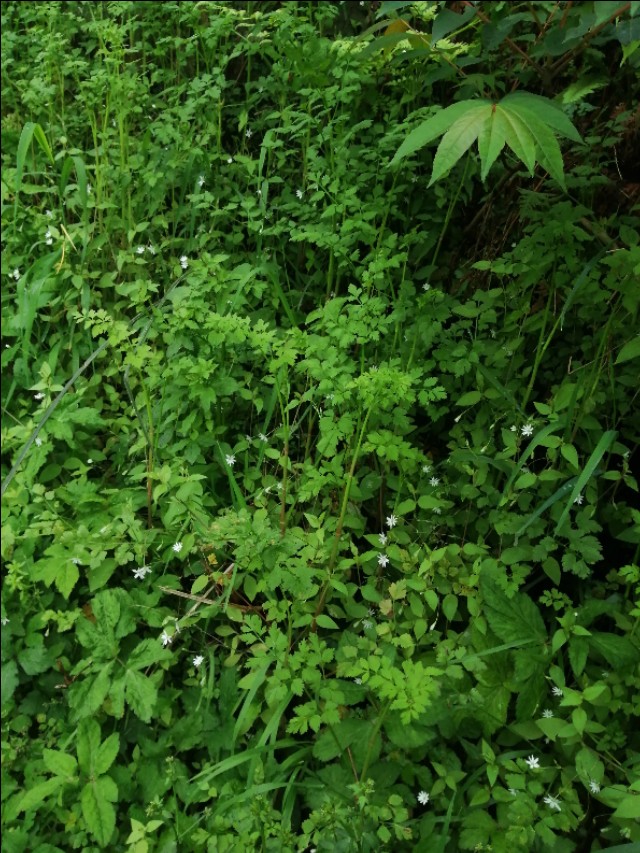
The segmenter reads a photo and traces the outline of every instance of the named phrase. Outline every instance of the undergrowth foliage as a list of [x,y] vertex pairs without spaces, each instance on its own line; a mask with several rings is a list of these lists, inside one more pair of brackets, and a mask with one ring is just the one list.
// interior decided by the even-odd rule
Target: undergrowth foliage
[[640,743],[638,728],[640,582],[637,466],[640,269],[637,154],[638,3],[545,3],[7,2],[2,4],[2,226],[3,584],[2,593],[3,849],[10,853],[105,849],[130,853],[182,851],[592,851],[640,843]]

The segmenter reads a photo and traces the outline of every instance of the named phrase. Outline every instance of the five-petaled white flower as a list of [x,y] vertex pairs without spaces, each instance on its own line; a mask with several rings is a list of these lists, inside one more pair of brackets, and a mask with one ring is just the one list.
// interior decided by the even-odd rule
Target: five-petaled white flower
[[42,444],[42,440],[39,436],[35,439],[35,443],[37,447],[40,447]]
[[393,514],[391,514],[388,518],[387,516],[386,522],[387,526],[391,529],[397,524],[397,517]]
[[198,655],[193,658],[193,666],[196,668],[200,667],[204,660],[204,656],[200,655]]
[[362,623],[364,629],[370,629],[373,627],[373,623],[371,620],[365,619]]
[[582,505],[584,501],[584,496],[580,493],[574,498],[573,503],[578,505]]
[[384,546],[387,542],[387,537],[385,533],[381,532],[379,535],[379,541],[382,546]]
[[6,626],[9,622],[10,621],[8,617],[4,616],[1,619],[1,624],[2,626]]
[[360,685],[362,684],[362,680],[360,677],[356,677],[355,679],[354,677],[354,682],[356,685]]
[[47,245],[52,245],[53,241],[53,237],[52,237],[50,229],[47,229],[46,233],[45,234],[45,241]]
[[534,431],[534,428],[532,424],[525,424],[521,429],[521,434],[526,437],[528,437],[532,435]]
[[427,464],[426,464],[422,466],[422,472],[426,474],[430,472],[431,470],[431,466]]
[[18,281],[20,278],[20,270],[16,267],[13,271],[12,276],[15,281]]
[[227,158],[227,163],[230,164],[233,162],[233,156],[232,158],[231,156]]
[[252,134],[253,136],[253,132],[250,128],[246,128],[245,133],[246,138],[251,138]]
[[556,686],[555,685],[552,689],[552,694],[555,696],[560,698],[563,697],[563,690],[560,688]]
[[378,564],[382,567],[384,568],[389,563],[389,559],[387,555],[383,554],[379,554],[381,555],[378,555]]
[[179,554],[183,547],[182,541],[181,543],[180,541],[175,543],[172,547],[173,551]]
[[205,183],[205,179],[203,175],[200,175],[198,179],[198,187],[201,188],[203,187]]
[[545,709],[542,713],[542,717],[545,718],[553,718],[554,716],[553,711],[549,709]]
[[141,580],[148,574],[152,572],[152,569],[148,566],[144,565],[133,570],[134,578]]
[[173,640],[173,637],[168,634],[166,630],[163,630],[163,632],[160,639],[164,648],[165,647],[171,644]]
[[439,478],[435,477],[431,477],[429,482],[432,487],[436,487],[438,486],[440,482]]
[[187,270],[189,263],[188,259],[186,255],[184,255],[180,257],[180,264],[183,270]]
[[591,779],[589,782],[589,788],[591,792],[591,793],[596,794],[600,792],[601,788],[600,786],[595,780]]
[[561,811],[561,807],[560,800],[550,795],[543,797],[544,803],[548,805],[552,809],[559,811]]
[[156,254],[156,250],[154,246],[151,244],[150,243],[148,247],[148,251],[151,255],[155,255]]
[[509,788],[508,791],[512,796],[517,796],[518,792],[517,790],[513,788]]
[[431,289],[431,285],[429,283],[425,283],[422,287],[423,291],[427,292],[428,291]]
[[295,193],[298,199],[302,199],[304,194],[302,190],[301,189],[297,189]]
[[145,250],[144,246],[138,246],[136,249],[136,254],[140,255],[144,254]]
[[231,454],[227,454],[225,457],[225,461],[228,466],[232,468],[234,466],[236,459],[235,455]]
[[40,392],[34,394],[34,399],[38,401],[42,400],[44,397],[44,393]]
[[529,766],[530,769],[536,769],[540,767],[539,761],[540,760],[536,757],[532,755],[525,759],[525,763]]
[[258,438],[261,442],[266,443],[268,443],[268,437],[263,433],[259,433]]
[[44,211],[47,218],[51,219],[53,218],[53,214],[51,210],[49,209],[48,209]]
[[420,791],[417,796],[417,800],[419,804],[425,806],[429,803],[430,797],[429,793],[425,791]]

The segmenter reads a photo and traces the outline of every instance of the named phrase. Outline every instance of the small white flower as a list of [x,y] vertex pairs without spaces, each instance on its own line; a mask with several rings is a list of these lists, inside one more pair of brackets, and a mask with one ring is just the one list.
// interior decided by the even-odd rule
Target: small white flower
[[34,399],[38,401],[44,399],[44,393],[42,392],[37,392],[39,393],[34,394]]
[[225,457],[225,461],[228,466],[232,468],[234,466],[236,459],[235,455],[231,454],[227,454]]
[[278,492],[282,491],[283,487],[282,483],[280,482],[279,481],[276,485],[276,489]]
[[200,655],[196,655],[193,659],[192,663],[195,668],[199,668],[203,662],[204,660],[204,656]]
[[136,254],[140,255],[144,254],[145,250],[144,246],[138,246],[135,251],[136,251]]
[[250,139],[253,134],[253,131],[249,128],[246,128],[245,133],[245,137]]
[[555,685],[552,689],[552,694],[555,696],[560,698],[563,697],[563,690],[560,688],[556,686]]
[[53,218],[53,214],[51,210],[49,209],[48,209],[44,211],[47,218],[51,219]]
[[604,679],[606,679],[609,677],[610,673],[608,671],[604,671],[604,669],[601,673],[601,677]]
[[420,791],[417,796],[417,800],[419,804],[425,806],[429,803],[430,797],[429,793],[425,791]]
[[365,619],[362,623],[364,629],[371,629],[373,626],[373,622],[372,624],[371,620]]
[[544,803],[548,805],[552,809],[559,811],[561,811],[561,807],[560,800],[550,795],[543,797]]
[[509,788],[508,791],[512,796],[517,796],[518,792],[517,790],[513,788]]
[[534,431],[534,428],[532,424],[525,424],[521,429],[521,434],[526,437],[528,437],[532,435]]
[[440,482],[439,478],[438,478],[434,476],[434,477],[431,478],[429,482],[432,487],[436,487],[438,486]]
[[384,554],[380,554],[379,556],[378,554],[378,563],[382,568],[386,567],[389,562],[389,560],[388,556]]
[[397,524],[397,519],[395,515],[391,514],[388,518],[387,516],[386,522],[387,526],[391,529]]
[[517,430],[516,426],[514,425],[513,424],[510,428],[510,431],[515,433]]
[[529,766],[530,769],[536,769],[540,767],[539,761],[540,760],[536,757],[532,755],[525,759],[525,763]]
[[381,545],[384,546],[387,542],[387,537],[385,533],[381,532],[379,535],[379,540]]
[[418,179],[418,177],[417,175],[413,175],[411,180],[413,184],[417,183]]
[[92,190],[93,190],[91,183],[88,183],[87,186],[87,194],[90,195],[92,194]]
[[53,240],[50,229],[47,229],[47,230],[45,234],[45,241],[47,245],[52,245],[53,241]]
[[15,281],[18,281],[20,278],[20,270],[16,267],[13,271],[12,276]]
[[437,515],[441,515],[442,511],[440,507],[434,507],[432,511],[433,511],[433,513]]
[[361,685],[362,683],[362,679],[358,677],[354,679],[354,683],[358,685]]
[[176,553],[180,553],[183,547],[183,546],[182,542],[176,542],[172,547],[173,551]]
[[148,251],[151,255],[155,256],[156,254],[156,248],[151,244],[150,243],[148,247]]
[[186,255],[184,255],[180,257],[180,264],[183,270],[187,270],[189,263],[188,259]]
[[591,793],[596,794],[600,792],[601,788],[601,787],[595,780],[591,779],[589,782],[588,786],[591,792]]
[[164,648],[165,647],[171,644],[173,640],[173,637],[169,635],[164,629],[160,639],[161,639],[162,644]]
[[37,447],[40,447],[42,444],[42,440],[39,436],[35,439],[35,443]]
[[574,498],[573,503],[575,504],[582,505],[584,501],[584,496],[580,493]]
[[205,179],[203,175],[200,175],[198,179],[198,187],[201,188],[203,187],[205,183]]
[[72,564],[76,565],[80,565],[81,564],[81,560],[77,558],[71,558],[71,560]]
[[266,443],[268,443],[268,437],[263,433],[259,433],[258,438],[261,442]]
[[4,616],[5,617],[2,617],[0,621],[2,626],[6,626],[9,622],[10,621],[8,617]]
[[428,291],[431,289],[431,285],[429,283],[425,283],[422,287],[423,291],[427,292]]
[[430,472],[431,470],[431,466],[427,464],[426,464],[422,466],[422,472],[426,474]]
[[152,572],[152,569],[148,566],[144,565],[133,570],[134,578],[141,580],[148,574]]
[[232,158],[231,156],[227,158],[227,163],[230,164],[233,162],[233,156]]
[[295,193],[297,198],[300,199],[302,199],[304,194],[302,190],[301,189],[297,189]]
[[545,709],[542,713],[542,717],[545,718],[552,718],[555,716],[554,715],[553,711],[549,709]]

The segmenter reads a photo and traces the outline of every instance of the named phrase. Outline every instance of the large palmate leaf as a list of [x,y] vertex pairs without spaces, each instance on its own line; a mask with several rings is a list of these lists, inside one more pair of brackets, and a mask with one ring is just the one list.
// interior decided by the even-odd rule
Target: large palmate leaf
[[557,134],[580,143],[581,139],[577,131],[558,105],[543,97],[519,91],[507,96],[497,103],[484,100],[465,100],[449,106],[423,122],[409,134],[391,161],[393,165],[423,147],[438,137],[442,136],[434,159],[430,185],[445,176],[477,139],[483,181],[506,144],[532,175],[537,162],[564,188],[563,162]]

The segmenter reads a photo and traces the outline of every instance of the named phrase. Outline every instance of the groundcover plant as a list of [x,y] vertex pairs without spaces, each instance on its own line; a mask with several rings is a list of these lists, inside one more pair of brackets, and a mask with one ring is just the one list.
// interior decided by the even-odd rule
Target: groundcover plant
[[426,851],[633,851],[640,842],[640,517],[637,485],[640,365],[639,130],[640,3],[636,2],[2,2],[2,849],[8,853],[223,851]]

